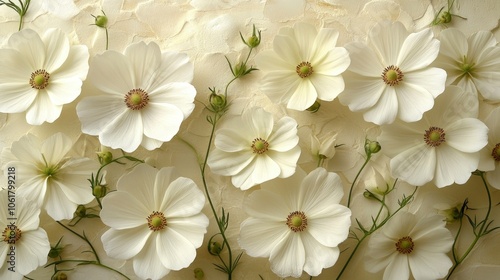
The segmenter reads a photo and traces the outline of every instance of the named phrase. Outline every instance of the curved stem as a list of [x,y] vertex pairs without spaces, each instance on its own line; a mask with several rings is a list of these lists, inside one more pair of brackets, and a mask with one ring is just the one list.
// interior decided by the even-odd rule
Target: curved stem
[[365,234],[361,239],[359,239],[353,251],[344,265],[342,269],[336,279],[339,280],[346,269],[348,265],[354,256],[356,252],[365,238],[369,236],[369,234]]
[[105,28],[106,43],[106,50],[108,50],[109,38],[108,34],[108,30],[109,29]]
[[366,166],[370,160],[371,157],[369,156],[368,155],[364,163],[358,172],[354,180],[351,185],[348,197],[347,207],[349,208],[350,206],[352,194],[353,189],[356,182],[361,173]]
[[83,235],[83,236],[69,228],[60,222],[58,221],[56,221],[57,223],[80,238],[81,239],[85,241],[90,247],[96,259],[96,263],[99,263],[100,265],[100,259],[95,249],[89,240]]

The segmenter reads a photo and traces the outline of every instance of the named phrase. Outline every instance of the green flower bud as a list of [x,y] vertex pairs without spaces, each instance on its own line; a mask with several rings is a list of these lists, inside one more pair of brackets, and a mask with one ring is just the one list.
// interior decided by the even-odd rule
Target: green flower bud
[[306,110],[312,113],[315,113],[320,109],[321,105],[317,100],[316,100],[313,105],[312,105],[308,108]]
[[93,187],[93,195],[97,198],[103,198],[107,193],[107,186],[97,185]]
[[226,97],[223,95],[216,94],[215,92],[212,92],[209,98],[209,100],[212,111],[217,112],[223,112],[225,109],[226,111],[227,104]]
[[60,272],[56,274],[53,278],[55,280],[67,280],[68,278],[66,274],[62,272]]
[[106,149],[101,150],[103,151],[97,153],[98,158],[101,164],[103,165],[108,164],[113,160],[113,156],[111,152]]
[[367,190],[366,189],[363,193],[363,196],[368,199],[372,199],[377,197],[374,196],[374,194]]
[[83,205],[78,205],[78,206],[74,213],[75,216],[80,217],[82,218],[86,216],[86,207]]
[[194,271],[194,275],[195,279],[200,280],[204,278],[204,273],[202,269],[200,268],[195,268]]
[[461,218],[461,204],[457,204],[457,205],[443,209],[438,210],[438,214],[444,216],[446,222],[449,223],[455,222]]
[[107,28],[108,20],[107,16],[103,15],[100,15],[95,17],[95,25],[102,28]]
[[222,250],[222,245],[218,242],[213,241],[211,242],[210,242],[208,247],[209,251],[209,253],[216,256],[220,254]]
[[446,12],[443,12],[439,19],[439,23],[450,23],[452,19],[452,14],[448,11],[444,11]]
[[368,139],[366,139],[365,142],[365,147],[364,145],[365,152],[367,156],[370,156],[377,153],[381,150],[381,145],[376,141],[372,141]]
[[239,77],[243,76],[247,74],[247,68],[245,64],[241,62],[242,63],[238,63],[234,68],[234,75],[235,77]]

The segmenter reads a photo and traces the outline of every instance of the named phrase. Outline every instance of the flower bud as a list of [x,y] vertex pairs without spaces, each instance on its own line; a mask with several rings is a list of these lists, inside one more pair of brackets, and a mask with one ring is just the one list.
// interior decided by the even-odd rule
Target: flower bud
[[60,272],[56,274],[52,279],[57,280],[67,280],[68,278],[66,274],[62,272]]
[[240,36],[244,44],[251,48],[254,48],[260,45],[261,39],[261,31],[256,31],[255,25],[253,25],[253,29],[252,36],[246,40],[243,37],[241,33],[240,32]]
[[444,216],[446,222],[449,223],[455,222],[461,218],[461,206],[463,206],[459,203],[454,206],[452,206],[441,204],[434,207],[438,209],[437,213],[443,216]]
[[75,216],[82,218],[86,216],[86,207],[83,205],[78,205],[78,206],[74,213]]
[[108,20],[107,16],[103,15],[100,15],[95,17],[95,25],[102,28],[107,28]]
[[368,199],[372,199],[376,198],[374,194],[371,192],[367,190],[366,190],[363,192],[363,196]]
[[102,164],[100,165],[105,165],[110,163],[113,159],[113,155],[112,154],[106,147],[102,147],[100,152],[97,152],[97,154],[99,161]]
[[446,12],[443,12],[439,19],[439,23],[450,23],[452,19],[452,16],[450,12],[448,11],[444,11]]
[[218,242],[213,241],[211,242],[210,242],[208,247],[209,251],[209,253],[216,256],[220,254],[222,250],[222,245]]
[[239,62],[234,68],[234,76],[237,77],[241,77],[247,74],[247,69],[246,65],[242,62]]
[[103,198],[107,193],[107,187],[102,185],[97,185],[93,187],[93,192],[92,190],[93,195],[97,198]]
[[209,100],[212,111],[217,112],[222,112],[226,109],[227,105],[226,97],[223,95],[216,94],[215,92],[212,92],[209,98]]
[[316,113],[320,108],[321,104],[316,100],[313,105],[312,105],[308,108],[306,110],[312,113]]
[[200,280],[204,278],[204,273],[202,269],[200,268],[195,268],[194,271],[194,275],[195,279]]
[[381,145],[376,141],[372,141],[368,139],[366,139],[365,142],[365,147],[364,145],[365,152],[367,156],[370,156],[377,153],[381,150]]

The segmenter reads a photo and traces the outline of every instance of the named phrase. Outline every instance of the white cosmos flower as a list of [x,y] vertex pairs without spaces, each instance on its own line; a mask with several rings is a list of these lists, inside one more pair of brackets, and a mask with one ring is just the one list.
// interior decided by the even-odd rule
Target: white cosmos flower
[[316,100],[332,101],[338,94],[344,90],[344,81],[341,75],[347,68],[350,62],[349,55],[345,48],[335,47],[339,32],[329,28],[322,28],[318,32],[314,26],[304,23],[296,23],[293,28],[285,27],[280,29],[273,42],[273,50],[264,51],[257,55],[255,59],[258,67],[265,73],[261,89],[272,101],[287,104],[287,108],[303,111],[312,106]]
[[96,172],[99,167],[97,162],[88,158],[70,158],[66,156],[72,147],[72,142],[69,137],[61,133],[57,133],[43,141],[31,134],[25,135],[17,141],[12,143],[11,148],[5,148],[1,155],[6,177],[7,175],[7,167],[14,167],[16,171],[17,194],[22,196],[44,208],[51,217],[56,221],[73,218],[73,214],[78,205],[88,203],[93,200],[92,190],[88,181],[92,173]]
[[428,67],[438,55],[439,49],[439,41],[434,38],[431,29],[426,29],[417,33],[409,34],[402,23],[385,21],[376,25],[370,30],[367,43],[353,43],[346,46],[351,56],[351,65],[344,75],[346,79],[346,88],[339,96],[340,103],[349,106],[351,111],[362,111],[365,120],[378,124],[388,124],[393,122],[396,117],[406,122],[414,122],[420,120],[424,112],[429,110],[433,107],[435,98],[445,90],[446,72],[442,69]]
[[449,86],[445,92],[436,101],[436,105],[434,109],[426,113],[421,121],[413,123],[396,122],[391,125],[382,126],[382,133],[379,140],[382,146],[382,151],[391,158],[390,164],[391,172],[395,178],[399,178],[411,184],[419,186],[431,181],[438,187],[443,187],[454,183],[463,184],[470,178],[471,172],[475,171],[478,167],[480,157],[479,152],[488,142],[488,127],[472,114],[458,110],[467,97],[461,89],[455,86]]
[[128,46],[123,54],[113,51],[107,51],[93,59],[89,73],[89,79],[102,94],[85,98],[77,106],[77,113],[82,125],[82,132],[92,135],[98,135],[100,142],[104,145],[115,149],[119,148],[132,153],[141,145],[149,150],[160,147],[162,143],[170,140],[178,131],[182,121],[189,116],[194,108],[193,101],[197,91],[190,83],[193,77],[193,67],[187,55],[174,52],[161,52],[159,46],[153,42],[147,44],[140,42]]
[[60,29],[48,29],[41,37],[33,30],[26,29],[13,34],[9,39],[5,48],[0,50],[0,101],[0,112],[7,113],[17,113],[26,111],[26,121],[32,125],[39,125],[45,122],[53,123],[60,115],[63,105],[74,101],[79,95],[81,91],[82,81],[87,77],[89,53],[87,47],[82,45],[71,46],[65,34]]
[[234,117],[226,121],[216,133],[214,144],[215,148],[210,154],[207,162],[213,173],[225,176],[232,176],[233,185],[243,190],[277,177],[283,178],[291,176],[295,171],[297,161],[300,155],[299,138],[297,134],[297,124],[295,120],[289,117],[283,117],[275,124],[272,115],[261,108],[253,107],[238,117]]
[[365,266],[366,270],[374,273],[384,269],[383,280],[401,280],[410,279],[410,274],[416,279],[440,279],[446,275],[452,263],[447,254],[452,247],[453,242],[453,238],[450,232],[445,226],[446,223],[440,215],[433,215],[421,218],[409,212],[401,212],[394,217],[379,231],[373,234],[369,241],[367,250],[365,256]]
[[500,189],[500,166],[499,168],[500,160],[500,108],[495,108],[485,120],[485,123],[489,129],[489,139],[488,143],[481,152],[480,163],[478,169],[484,171],[488,171],[486,174],[486,178],[489,184],[496,189]]
[[442,31],[439,36],[441,42],[441,46],[438,58],[436,60],[435,65],[446,70],[448,74],[447,80],[447,84],[457,85],[463,88],[466,92],[470,92],[476,96],[479,94],[488,100],[495,101],[500,101],[500,47],[497,46],[497,41],[494,36],[490,31],[480,31],[473,34],[468,38],[459,30],[450,28]]
[[117,183],[117,191],[109,193],[102,201],[103,208],[100,214],[103,223],[112,228],[103,234],[101,239],[105,250],[110,257],[121,259],[133,259],[133,267],[136,274],[142,278],[160,279],[172,270],[177,270],[189,266],[196,256],[196,248],[201,246],[208,222],[208,218],[201,212],[205,202],[205,196],[192,180],[175,175],[173,168],[163,168],[159,170],[146,164],[140,164],[129,173],[121,177]]
[[251,193],[244,202],[244,210],[250,217],[243,221],[240,227],[239,245],[252,257],[262,257],[269,258],[272,271],[280,277],[300,277],[303,271],[312,276],[316,276],[320,274],[323,268],[328,268],[335,264],[339,256],[338,244],[346,239],[349,233],[351,210],[339,204],[343,194],[343,187],[339,176],[322,168],[317,168],[307,175],[302,170],[298,170],[293,176],[282,180],[275,180],[262,184],[262,188]]
[[[0,209],[0,229],[2,232],[2,239],[0,242],[0,279],[4,279],[8,280],[15,279],[23,279],[23,275],[26,275],[47,262],[47,255],[50,249],[50,244],[45,230],[39,227],[39,219],[40,209],[35,203],[31,203],[21,196],[16,194],[11,196],[12,193],[2,189],[0,192],[0,201],[2,201],[2,206]],[[15,197],[14,207],[8,207],[9,198]]]

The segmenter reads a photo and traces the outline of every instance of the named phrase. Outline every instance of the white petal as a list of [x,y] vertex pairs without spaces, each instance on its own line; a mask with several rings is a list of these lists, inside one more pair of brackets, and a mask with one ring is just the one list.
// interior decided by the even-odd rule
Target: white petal
[[99,165],[95,162],[89,159],[70,159],[72,166],[59,170],[57,179],[53,181],[58,183],[68,200],[77,204],[86,204],[92,201],[94,197],[88,182],[89,175],[97,171]]
[[490,31],[481,30],[471,35],[468,39],[469,47],[467,55],[467,58],[473,61],[477,61],[481,56],[481,54],[486,48],[496,46],[497,43],[495,38]]
[[21,84],[19,83],[0,83],[0,97],[2,101],[0,104],[0,112],[7,113],[17,113],[22,112],[28,109],[32,103],[36,100],[37,95],[39,91],[30,87],[28,83]]
[[42,145],[40,151],[47,163],[47,164],[52,165],[58,164],[66,155],[72,147],[72,142],[69,137],[62,133],[56,133],[45,140]]
[[398,61],[396,65],[407,72],[424,68],[433,62],[436,58],[439,52],[440,42],[434,38],[433,33],[429,27],[417,33],[413,33],[408,36],[401,47],[401,51],[399,54]]
[[298,145],[299,138],[297,134],[297,122],[293,118],[289,117],[283,117],[274,125],[275,129],[268,140],[269,144],[270,144],[269,149],[274,151],[283,152],[288,151],[294,147]]
[[446,57],[455,61],[456,62],[460,62],[463,58],[467,54],[468,50],[467,38],[460,30],[452,28],[448,28],[440,32],[439,37],[441,42],[440,49],[440,54]]
[[142,117],[139,111],[128,110],[122,115],[117,118],[107,126],[105,130],[100,133],[99,138],[103,145],[116,149],[122,149],[126,152],[132,152],[136,150],[142,141],[144,131]]
[[193,80],[194,67],[190,60],[188,54],[167,51],[161,53],[161,62],[158,68],[155,69],[155,74],[153,82],[152,80],[151,88],[157,88],[168,83],[178,82],[185,83],[189,83]]
[[255,155],[250,151],[245,151],[230,153],[225,152],[218,149],[214,149],[210,154],[207,163],[210,167],[211,171],[217,174],[225,176],[232,176],[238,174],[243,169],[249,165],[253,160]]
[[371,107],[375,105],[380,98],[382,94],[385,90],[386,86],[380,77],[373,78],[369,78],[356,74],[352,72],[347,72],[344,76],[345,86],[345,90],[338,96],[339,100],[342,104],[347,105],[351,111],[359,111],[364,110]]
[[302,241],[304,245],[306,257],[304,267],[304,271],[311,276],[317,276],[321,273],[323,268],[328,268],[334,265],[339,257],[340,251],[338,247],[328,247],[318,244],[316,240],[306,233],[301,235]]
[[142,116],[142,120],[144,127],[144,135],[151,138],[164,142],[169,141],[176,135],[184,118],[183,112],[177,107],[173,105],[169,104],[149,104],[141,110]]
[[53,104],[50,99],[46,91],[40,90],[37,95],[31,106],[27,109],[26,119],[29,124],[34,125],[39,125],[43,123],[43,122],[47,122],[51,123],[55,121],[60,115],[62,110],[62,106]]
[[436,153],[434,148],[428,147],[424,142],[399,154],[390,161],[391,172],[395,178],[399,178],[413,185],[420,186],[432,180],[434,177],[436,162]]
[[168,226],[171,230],[175,231],[185,238],[197,248],[201,246],[203,241],[204,235],[206,233],[209,222],[208,218],[202,213],[186,218],[171,218],[167,220]]
[[314,73],[310,78],[310,80],[317,92],[318,99],[326,101],[331,101],[337,97],[345,88],[344,79],[340,76],[331,76],[323,75],[319,73]]
[[[262,189],[257,191],[252,192],[246,199],[244,203],[244,209],[247,214],[251,217],[256,219],[255,223],[259,223],[258,221],[265,223],[273,223],[275,222],[280,224],[286,229],[285,222],[287,217],[290,213],[292,211],[285,201],[285,197],[280,197],[280,195],[272,191],[266,189]],[[252,222],[247,222],[253,224],[253,220]],[[276,187],[282,187],[281,185]]]
[[266,75],[262,81],[261,90],[274,102],[282,104],[288,102],[291,97],[295,92],[299,84],[302,80],[295,72],[283,71],[275,71]]
[[[351,212],[349,208],[337,204],[336,207],[329,207],[330,211],[331,211],[329,215],[324,215],[320,219],[313,216],[308,220],[308,232],[321,244],[328,247],[336,247],[348,237],[351,220],[350,221]],[[311,213],[315,214],[312,210]]]
[[314,73],[331,76],[336,76],[341,74],[347,69],[350,64],[350,60],[348,51],[344,48],[338,47],[332,49],[327,53],[323,56],[319,57],[315,57],[315,59],[311,61],[314,71]]
[[386,280],[400,280],[409,279],[410,275],[410,273],[408,261],[408,257],[406,255],[398,254],[400,255],[396,255],[394,259],[391,261],[387,267],[384,272],[383,279]]
[[47,212],[54,220],[59,221],[65,219],[72,219],[75,211],[77,207],[77,204],[68,200],[67,196],[65,194],[61,189],[57,182],[51,182],[49,177],[45,194],[44,206]]
[[312,171],[302,180],[299,197],[301,197],[299,204],[299,208],[307,213],[313,218],[319,218],[331,215],[334,208],[335,210],[343,196],[343,189],[341,179],[336,173],[328,172],[323,168],[317,168]]
[[[39,222],[40,208],[35,204],[30,201],[25,200],[24,197],[20,196],[16,198],[17,216],[16,224],[18,228],[22,229],[24,231],[28,231],[37,230],[39,227]],[[5,216],[5,221],[7,221],[7,216]],[[7,200],[7,197],[4,198]]]
[[434,180],[435,185],[440,188],[450,185],[454,183],[463,184],[469,179],[472,174],[470,173],[477,169],[479,161],[479,153],[465,153],[457,150],[447,145],[442,145],[436,149],[437,164],[436,165],[436,172]]
[[[167,219],[170,217],[188,217],[200,213],[205,203],[205,197],[203,193],[192,180],[188,178],[181,177],[176,179],[169,185],[164,194],[162,202],[158,209],[165,214]],[[163,184],[165,183],[157,180],[157,184]],[[161,193],[157,193],[157,195],[161,195]]]
[[297,278],[301,276],[304,264],[305,264],[305,250],[299,234],[291,232],[286,238],[275,247],[273,249],[270,254],[271,270],[276,274],[281,277],[287,277],[289,276]]
[[[24,197],[28,200],[35,202],[38,206],[42,205],[46,195],[47,189],[47,185],[45,176],[38,175],[34,177],[31,177],[18,187],[16,194]],[[23,170],[20,168],[16,168],[16,170]],[[18,172],[19,175],[19,171]]]
[[88,59],[89,61],[89,52],[87,47],[83,45],[77,45],[75,46],[71,46],[68,56],[62,65],[56,70],[50,73],[51,77],[51,81],[63,79],[83,80],[87,77],[89,66]]
[[286,61],[293,62],[297,65],[303,61],[307,57],[301,57],[301,50],[298,45],[296,40],[292,37],[277,35],[274,39],[273,44],[273,48],[275,52],[282,60]]
[[287,108],[296,110],[303,111],[313,105],[316,100],[318,96],[315,88],[311,81],[307,79],[303,79],[298,85],[298,86],[288,101]]
[[45,45],[45,57],[44,68],[49,74],[59,68],[64,62],[67,58],[70,50],[70,46],[69,41],[63,31],[59,29],[55,29],[51,28],[46,31],[43,36],[42,39]]
[[[300,55],[300,58],[307,61],[311,61],[312,57],[312,52],[315,41],[316,40],[317,32],[316,28],[312,25],[304,22],[297,22],[293,28],[294,38],[297,44]],[[297,64],[301,62],[299,60]]]
[[149,94],[150,100],[150,104],[170,104],[176,106],[183,114],[183,119],[187,118],[190,115],[194,108],[193,100],[196,95],[196,90],[191,84],[178,82],[173,82],[158,87],[153,89]]
[[144,279],[148,279],[157,280],[162,278],[171,271],[163,265],[157,252],[158,248],[158,245],[153,235],[144,246],[140,253],[133,259],[133,263],[134,271],[138,276]]
[[240,235],[238,241],[239,245],[244,249],[249,256],[256,257],[269,257],[272,250],[282,242],[287,234],[291,234],[291,232],[285,225],[284,221],[277,221],[273,222],[269,221],[264,221],[258,218],[248,218],[241,223],[240,228]]
[[[146,227],[147,221],[147,217],[154,211],[149,209],[139,201],[139,199],[130,193],[123,191],[117,191],[108,194],[102,201],[103,207],[101,211],[100,216],[104,224],[115,229],[120,230],[128,229],[138,227]],[[139,188],[144,186],[135,186]]]
[[[336,44],[339,35],[338,31],[332,28],[321,28],[318,32],[313,45],[312,48],[313,51],[310,58],[321,58],[325,56],[329,52],[332,50],[337,50],[340,48],[334,48]],[[316,64],[314,60],[309,62]],[[347,64],[346,68],[349,65]],[[341,52],[343,51],[338,50]]]
[[38,228],[40,229],[24,232],[23,231],[22,237],[22,241],[18,243],[16,241],[16,262],[18,262],[17,271],[22,274],[25,275],[34,270],[39,266],[44,265],[47,261],[47,255],[50,249],[50,244],[48,239],[47,234],[42,228]]
[[405,84],[398,87],[397,92],[398,102],[399,106],[398,117],[402,120],[406,122],[414,122],[422,119],[423,113],[428,111],[433,108],[434,104],[434,98],[428,91],[421,87],[417,85]]
[[370,31],[368,36],[368,40],[371,46],[374,50],[382,59],[382,64],[386,66],[393,65],[397,65],[398,60],[398,55],[402,46],[404,42],[408,36],[408,33],[405,28],[401,22],[393,22],[385,21],[375,25]]
[[257,63],[258,68],[265,72],[276,71],[281,71],[290,75],[297,75],[294,68],[301,62],[292,61],[288,61],[284,60],[274,52],[270,50],[266,50],[268,51],[263,51],[256,55],[255,59],[256,65]]
[[130,229],[120,230],[116,230],[112,228],[107,231],[101,236],[101,240],[103,244],[104,249],[109,256],[113,258],[122,259],[126,260],[131,258],[135,256],[142,250],[145,245],[147,240],[153,238],[149,238],[152,232],[146,225],[145,225]]
[[100,90],[107,93],[118,95],[122,98],[131,90],[136,88],[136,82],[134,79],[133,68],[129,61],[123,54],[113,51],[107,51],[102,54],[95,57],[91,63],[89,73],[89,80]]
[[488,127],[484,123],[477,119],[471,118],[465,118],[456,121],[450,124],[445,128],[446,138],[446,143],[452,147],[460,151],[468,153],[477,152],[487,145],[488,141]]
[[[243,120],[246,124],[250,131],[241,133],[251,133],[253,137],[258,138],[268,139],[270,135],[273,130],[274,124],[272,114],[266,111],[260,107],[254,107],[246,112],[242,115]],[[241,131],[241,128],[238,130]]]
[[[40,153],[41,145],[41,140],[34,135],[30,133],[21,137],[18,141],[12,143],[11,151],[14,156],[19,160],[26,164],[31,163],[43,162],[43,159]],[[20,170],[23,172],[26,170]]]
[[410,84],[414,87],[422,88],[429,93],[435,98],[442,93],[445,89],[446,73],[443,69],[437,68],[425,68],[427,69],[417,71],[413,71],[405,74],[403,82],[405,84],[403,85]]
[[80,95],[82,83],[81,80],[72,79],[74,80],[59,80],[51,82],[49,86],[45,89],[50,99],[51,103],[58,105],[62,105],[67,104],[73,101]]
[[247,167],[240,171],[237,175],[233,176],[232,181],[235,186],[244,190],[251,188],[251,187],[261,183],[275,178],[279,176],[281,172],[279,165],[271,158],[265,154],[263,155],[254,157],[254,161],[247,166]]
[[409,258],[409,262],[411,269],[413,275],[415,279],[440,279],[444,277],[448,274],[448,270],[452,267],[453,264],[447,255],[442,253],[432,253],[426,252],[421,254],[420,252],[416,251]]
[[481,57],[473,71],[472,79],[478,90],[485,99],[493,101],[499,101],[500,99],[499,88],[500,90],[500,83],[498,80],[500,76],[498,70],[500,67],[500,47],[492,47],[487,49],[482,53]]
[[164,142],[162,141],[150,138],[144,135],[140,145],[146,149],[147,150],[151,151],[161,147]]
[[124,100],[111,95],[106,94],[101,96],[94,96],[85,98],[79,102],[76,108],[79,119],[82,124],[82,132],[92,135],[98,135],[117,118],[129,110],[124,104]]
[[143,209],[147,209],[147,211],[142,213],[137,213],[140,215],[144,214],[149,215],[153,207],[155,211],[159,210],[159,205],[154,202],[162,198],[156,198],[157,194],[155,192],[155,179],[158,173],[157,169],[147,164],[138,164],[131,172],[124,175],[117,181],[117,190],[130,194],[131,196],[135,198],[133,203],[139,204]]
[[350,54],[351,63],[350,64],[348,70],[353,72],[359,75],[369,77],[376,78],[380,80],[383,69],[389,65],[383,65],[374,50],[373,50],[366,45],[362,43],[358,42],[354,42],[346,45],[346,47]]
[[163,230],[159,231],[156,237],[157,253],[162,264],[166,267],[170,269],[177,270],[187,267],[193,262],[196,256],[196,252],[195,248],[192,243],[179,233],[175,231],[171,230],[167,227],[167,228]]
[[45,46],[40,37],[36,32],[30,29],[24,29],[20,31],[15,33],[9,38],[8,43],[8,47],[13,49],[24,55],[24,58],[31,67],[32,71],[38,70],[43,68],[44,64],[45,56],[42,54],[45,54]]
[[135,84],[134,83],[135,88],[139,88],[146,89],[151,87],[152,82],[155,77],[155,71],[160,63],[160,56],[161,54],[159,46],[155,43],[151,42],[147,44],[143,42],[138,42],[128,46],[124,53],[133,68],[132,74],[134,78]]
[[[249,150],[251,146],[251,141],[254,139],[247,139],[243,137],[235,130],[226,127],[219,129],[216,133],[214,144],[215,144],[216,148],[222,150],[222,151],[231,153],[240,151]],[[242,126],[246,123],[241,123]]]
[[363,115],[365,121],[369,121],[379,125],[384,124],[388,124],[392,123],[395,119],[397,115],[399,106],[398,103],[397,94],[394,88],[389,86],[385,88],[385,89],[377,103],[366,112]]
[[497,164],[495,171],[486,172],[486,178],[489,184],[493,187],[500,190],[500,169]]

